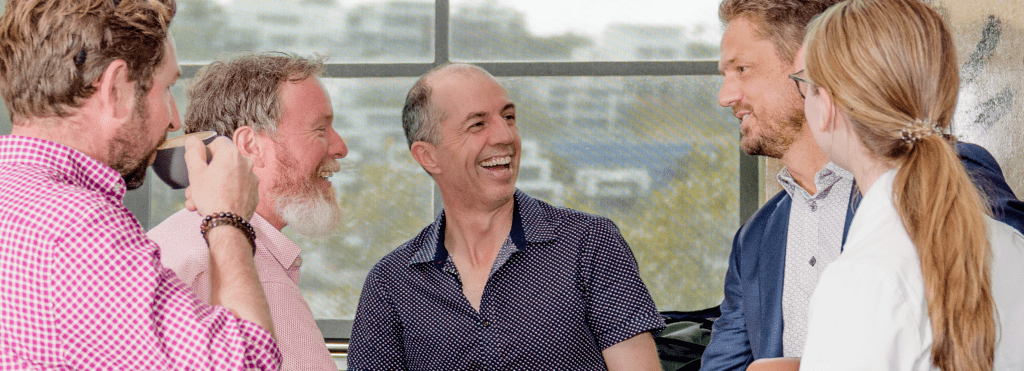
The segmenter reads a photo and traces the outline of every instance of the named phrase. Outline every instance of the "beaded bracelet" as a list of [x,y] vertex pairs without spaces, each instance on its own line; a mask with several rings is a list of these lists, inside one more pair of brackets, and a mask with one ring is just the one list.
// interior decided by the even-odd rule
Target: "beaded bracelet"
[[211,229],[218,226],[225,225],[232,226],[241,230],[252,247],[253,255],[256,251],[255,240],[255,232],[252,226],[242,217],[229,212],[221,212],[207,215],[203,220],[201,226],[201,233],[208,245],[207,232]]

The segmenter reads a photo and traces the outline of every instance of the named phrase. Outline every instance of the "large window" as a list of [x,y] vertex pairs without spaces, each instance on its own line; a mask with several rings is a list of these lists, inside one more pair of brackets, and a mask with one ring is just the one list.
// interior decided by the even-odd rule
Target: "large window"
[[[302,289],[318,319],[352,319],[365,275],[378,260],[431,222],[442,206],[431,179],[411,160],[400,126],[400,113],[405,94],[417,77],[439,63],[455,61],[478,63],[499,77],[517,104],[524,150],[518,188],[551,203],[609,217],[617,224],[637,256],[643,277],[661,310],[692,310],[718,305],[731,238],[741,219],[741,159],[736,144],[736,121],[715,102],[720,81],[715,64],[721,32],[716,15],[718,0],[688,1],[647,0],[627,2],[603,0],[582,8],[576,0],[521,1],[463,0],[444,1],[182,0],[172,29],[187,78],[208,61],[246,50],[278,50],[327,57],[328,71],[325,81],[334,104],[336,128],[351,149],[340,174],[333,179],[346,218],[339,234],[326,240],[309,239],[284,231],[304,248]],[[148,215],[150,228],[181,207],[183,195],[151,180]],[[747,183],[756,183],[756,165],[747,168]],[[179,95],[179,108],[187,110],[187,98]],[[756,198],[750,198],[745,209],[756,208]]]
[[[478,63],[499,78],[517,104],[524,146],[518,187],[541,200],[612,218],[632,247],[644,278],[660,310],[692,310],[718,305],[731,238],[737,227],[757,205],[757,162],[739,154],[736,144],[736,121],[715,101],[720,81],[715,63],[721,31],[715,14],[718,0],[687,1],[643,0],[627,2],[600,0],[583,10],[576,1],[442,0],[435,2],[395,0],[178,0],[179,11],[172,26],[185,79],[172,90],[183,114],[189,104],[182,88],[202,65],[238,52],[274,50],[327,57],[326,83],[335,109],[335,127],[350,148],[341,173],[333,178],[345,216],[339,235],[325,239],[309,239],[284,231],[304,248],[302,288],[317,319],[352,319],[365,275],[378,260],[430,223],[443,205],[431,179],[411,160],[400,126],[401,105],[415,78],[440,63],[455,61]],[[171,190],[150,173],[146,186],[130,193],[125,201],[148,230],[183,206],[184,192]],[[9,129],[6,112],[1,112],[4,126]]]

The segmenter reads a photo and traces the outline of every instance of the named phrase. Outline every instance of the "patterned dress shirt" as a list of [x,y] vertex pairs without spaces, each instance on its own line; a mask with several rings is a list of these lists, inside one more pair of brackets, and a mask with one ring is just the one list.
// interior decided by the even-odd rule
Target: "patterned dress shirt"
[[828,265],[840,256],[847,213],[854,180],[852,173],[830,162],[814,177],[816,194],[811,195],[795,181],[785,167],[779,172],[778,180],[792,200],[785,258],[783,293],[783,355],[789,357],[800,357],[803,351],[807,327],[807,312],[812,294],[822,273]]
[[[281,370],[337,371],[338,367],[334,363],[325,345],[324,339],[298,286],[302,261],[300,248],[258,214],[254,214],[251,223],[256,233],[256,248],[255,263],[264,292],[267,297],[275,327],[275,334],[283,359]],[[160,246],[162,263],[173,271],[189,285],[203,303],[209,303],[211,295],[210,258],[208,248],[198,229],[202,219],[198,213],[182,209],[149,231],[148,235]]]
[[475,310],[463,294],[458,271],[444,246],[444,212],[417,236],[382,259],[370,272],[365,283],[354,322],[348,366],[355,370],[484,370],[525,369],[548,370],[606,370],[601,350],[646,331],[658,333],[665,325],[639,275],[637,264],[630,249],[613,223],[608,219],[546,204],[516,191],[512,231],[504,242],[485,286],[479,311]]
[[271,335],[256,324],[234,317],[227,308],[201,305],[185,284],[160,264],[158,246],[146,237],[145,232],[121,201],[127,188],[118,171],[80,152],[63,145],[27,137],[0,136],[0,369],[119,370],[205,370],[277,369],[281,357]]

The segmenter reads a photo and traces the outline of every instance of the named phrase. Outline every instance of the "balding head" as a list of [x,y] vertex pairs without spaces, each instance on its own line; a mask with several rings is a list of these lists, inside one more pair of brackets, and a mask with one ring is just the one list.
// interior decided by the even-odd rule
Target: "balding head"
[[432,102],[431,98],[434,82],[455,74],[481,74],[493,78],[493,76],[485,70],[477,66],[468,64],[444,64],[429,71],[418,79],[407,95],[402,114],[402,122],[407,142],[410,148],[413,142],[422,141],[437,145],[441,140],[440,136],[439,123],[445,119],[446,114],[443,108]]

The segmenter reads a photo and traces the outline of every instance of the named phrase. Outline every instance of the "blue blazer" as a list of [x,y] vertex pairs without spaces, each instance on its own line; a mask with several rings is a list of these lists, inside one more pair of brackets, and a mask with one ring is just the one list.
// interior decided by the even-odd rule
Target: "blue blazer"
[[[755,359],[783,356],[782,335],[783,330],[782,303],[783,278],[791,197],[783,191],[773,197],[742,226],[735,236],[725,279],[725,296],[721,306],[722,315],[714,322],[711,340],[703,355],[701,370],[744,370]],[[957,147],[963,165],[981,192],[986,195],[994,217],[1024,233],[1024,203],[1018,200],[1005,181],[1001,168],[988,151],[977,145],[960,142]],[[843,238],[844,242],[859,199],[855,189],[851,195],[851,208],[847,214]]]

